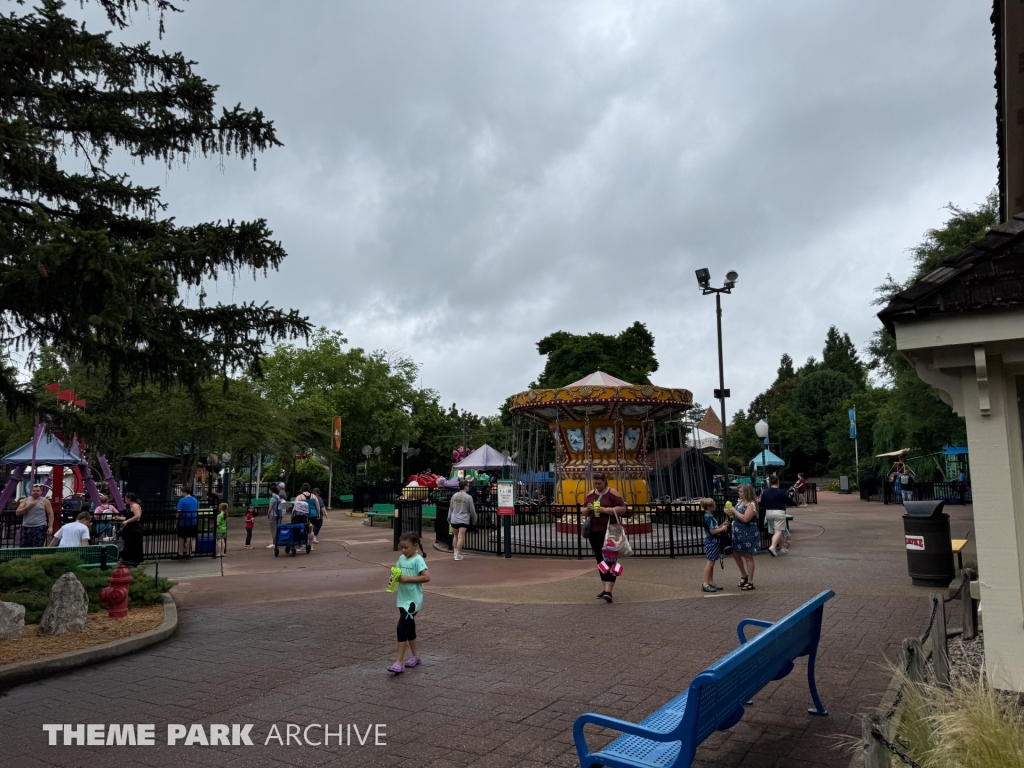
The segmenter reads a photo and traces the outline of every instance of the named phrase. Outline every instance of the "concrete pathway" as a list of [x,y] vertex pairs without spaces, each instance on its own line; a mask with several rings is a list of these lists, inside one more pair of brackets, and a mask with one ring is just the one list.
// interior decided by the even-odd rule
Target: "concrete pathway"
[[[909,585],[902,539],[901,509],[823,493],[820,506],[797,510],[791,556],[758,556],[754,593],[739,593],[734,564],[716,572],[727,592],[708,598],[699,593],[701,559],[628,560],[612,606],[594,599],[599,589],[594,566],[588,561],[472,556],[458,563],[427,547],[432,578],[418,625],[424,665],[393,679],[383,671],[394,653],[395,601],[383,591],[387,568],[395,561],[389,530],[338,516],[328,519],[313,555],[274,559],[271,549],[242,550],[244,532],[234,519],[223,578],[189,578],[174,590],[181,609],[181,629],[170,642],[122,660],[11,690],[0,698],[0,745],[6,766],[220,765],[229,766],[571,766],[577,764],[570,731],[575,717],[589,710],[637,721],[686,688],[695,674],[735,646],[735,624],[744,617],[777,619],[824,588],[838,592],[827,608],[818,668],[819,691],[831,713],[828,718],[810,718],[804,661],[788,679],[769,685],[736,728],[712,736],[698,751],[697,766],[793,767],[846,766],[850,758],[836,748],[840,736],[859,732],[856,714],[874,706],[888,679],[883,660],[894,655],[904,637],[920,633],[927,617],[926,591]],[[49,747],[42,723],[115,723],[155,723],[158,747]],[[274,723],[284,736],[287,724],[314,724],[384,725],[386,746],[365,745],[263,746]],[[251,724],[252,746],[166,746],[166,724]],[[971,526],[970,507],[952,510],[955,536]],[[310,740],[320,740],[322,729],[312,728]]]

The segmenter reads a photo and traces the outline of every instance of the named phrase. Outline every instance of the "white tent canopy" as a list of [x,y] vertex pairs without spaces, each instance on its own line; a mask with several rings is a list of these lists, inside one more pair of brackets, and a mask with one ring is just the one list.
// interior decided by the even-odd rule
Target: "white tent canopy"
[[455,469],[472,470],[489,470],[515,466],[515,462],[488,445],[484,444],[455,465]]

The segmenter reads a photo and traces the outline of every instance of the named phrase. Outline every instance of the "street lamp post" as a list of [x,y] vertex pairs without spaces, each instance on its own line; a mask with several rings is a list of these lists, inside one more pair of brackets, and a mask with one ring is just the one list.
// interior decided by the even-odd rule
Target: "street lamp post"
[[722,312],[720,298],[722,293],[730,294],[738,278],[737,271],[728,271],[722,288],[713,288],[710,284],[710,271],[706,268],[696,270],[697,281],[703,295],[714,293],[716,298],[717,333],[720,386],[713,395],[720,402],[722,429],[721,441],[726,490],[728,490],[729,460],[727,446],[727,423],[725,401],[730,394],[729,390],[724,387],[724,369],[722,339]]
[[[763,448],[761,453],[762,465],[765,475],[767,475],[766,462],[766,455],[769,448],[769,425],[763,418],[755,424],[755,432],[763,441]],[[756,470],[756,461],[755,468]]]

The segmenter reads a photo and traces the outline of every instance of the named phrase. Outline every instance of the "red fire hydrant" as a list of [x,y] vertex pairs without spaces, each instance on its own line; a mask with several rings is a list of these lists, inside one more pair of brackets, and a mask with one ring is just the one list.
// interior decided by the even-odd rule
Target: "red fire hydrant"
[[110,586],[100,590],[100,598],[103,603],[108,606],[108,618],[122,618],[127,616],[128,608],[129,586],[133,579],[128,569],[120,562],[108,581]]

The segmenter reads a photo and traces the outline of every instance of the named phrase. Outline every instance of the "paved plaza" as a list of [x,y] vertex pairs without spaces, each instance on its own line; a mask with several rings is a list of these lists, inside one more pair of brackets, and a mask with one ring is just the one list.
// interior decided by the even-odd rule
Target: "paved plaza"
[[[715,572],[726,593],[705,597],[699,591],[702,558],[627,560],[613,606],[594,599],[600,587],[591,561],[471,556],[459,564],[427,546],[431,580],[418,626],[424,664],[393,679],[384,670],[394,657],[395,600],[383,591],[387,567],[394,563],[390,530],[333,514],[322,531],[322,544],[309,556],[274,558],[260,532],[254,552],[241,549],[242,525],[233,518],[229,552],[221,570],[161,565],[161,576],[177,567],[183,577],[174,594],[180,608],[181,626],[173,639],[138,654],[0,693],[0,755],[9,766],[402,766],[578,766],[570,733],[574,719],[592,710],[636,721],[682,691],[700,670],[736,646],[735,625],[745,617],[777,619],[825,588],[838,594],[826,607],[817,683],[830,717],[810,718],[804,660],[786,680],[769,684],[736,728],[715,734],[698,749],[697,766],[765,768],[849,765],[849,755],[836,749],[839,735],[859,733],[857,714],[874,706],[889,679],[881,663],[895,653],[904,637],[920,633],[927,618],[926,590],[909,585],[902,539],[901,509],[823,493],[820,505],[795,511],[793,554],[783,558],[758,557],[754,593],[740,593],[734,564]],[[43,723],[155,723],[158,745],[150,747],[48,746]],[[385,745],[359,744],[307,746],[263,744],[274,723],[283,736],[288,725],[384,725]],[[251,724],[252,746],[166,746],[167,724]],[[971,508],[950,508],[955,537],[971,529]],[[320,740],[323,729],[313,728],[309,739]]]

